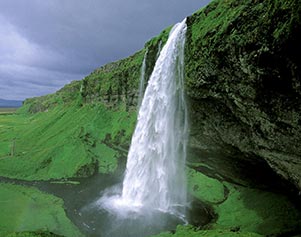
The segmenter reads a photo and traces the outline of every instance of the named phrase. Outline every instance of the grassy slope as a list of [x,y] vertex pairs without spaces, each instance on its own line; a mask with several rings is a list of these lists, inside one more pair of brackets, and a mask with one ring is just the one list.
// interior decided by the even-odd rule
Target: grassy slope
[[[74,177],[84,177],[92,175],[98,167],[98,171],[102,173],[113,172],[117,166],[118,152],[104,144],[105,140],[109,133],[111,138],[117,144],[123,144],[129,140],[135,121],[135,114],[127,112],[121,109],[114,111],[109,110],[100,104],[96,105],[89,105],[82,107],[74,104],[71,106],[60,105],[46,112],[42,112],[32,115],[20,114],[8,116],[0,116],[0,149],[0,175],[13,178],[32,180],[39,180],[56,179]],[[122,135],[119,131],[125,131]]]
[[[0,176],[29,180],[37,180],[58,179],[74,177],[86,177],[91,175],[95,172],[108,173],[112,172],[116,169],[121,152],[125,152],[129,145],[136,118],[136,110],[135,99],[139,81],[140,69],[146,49],[143,49],[132,56],[106,65],[96,70],[81,81],[74,81],[53,94],[35,98],[27,99],[16,115],[8,116],[0,116]],[[148,72],[153,66],[160,42],[165,43],[170,27],[146,43],[148,62]]]
[[[95,71],[82,81],[74,82],[52,95],[27,100],[17,116],[0,117],[0,175],[24,179],[56,179],[77,176],[89,176],[95,171],[97,160],[101,163],[98,168],[100,172],[108,172],[113,171],[117,164],[116,158],[116,151],[109,148],[108,144],[115,147],[128,145],[135,121],[134,103],[133,99],[138,83],[140,67],[146,48],[130,57],[107,65]],[[300,225],[299,220],[300,216],[291,203],[284,196],[249,188],[245,188],[216,180],[194,171],[189,171],[189,188],[192,195],[213,206],[219,216],[216,222],[206,228],[210,229],[198,231],[192,228],[179,226],[175,234],[163,233],[158,236],[229,236],[256,236],[286,232],[293,230]],[[249,0],[244,3],[234,0],[228,1],[215,1],[189,19],[188,40],[190,47],[186,52],[186,68],[187,84],[190,96],[197,98],[202,95],[203,90],[210,90],[210,85],[201,79],[205,77],[215,79],[216,65],[221,65],[221,61],[213,59],[227,60],[221,54],[214,58],[211,54],[228,50],[219,44],[227,34],[238,45],[254,45],[254,31],[250,29],[250,34],[240,37],[235,30],[231,31],[231,26],[237,17],[244,14],[244,9],[252,2],[263,2],[254,0]],[[148,51],[148,72],[153,66],[159,43],[166,40],[169,28],[160,35],[147,43]],[[289,28],[289,22],[273,32],[275,39],[280,40]],[[255,23],[259,18],[254,16],[262,14],[264,10],[261,3],[252,8]],[[275,4],[280,8],[289,8],[289,2],[283,1],[266,1],[267,4]],[[15,138],[15,149],[14,156],[10,157],[12,142]],[[272,23],[264,19],[259,25],[267,25]],[[222,90],[228,90],[227,84]],[[228,44],[229,50],[234,45]],[[202,53],[209,57],[201,57]],[[225,189],[230,192],[225,195]],[[98,102],[103,102],[105,106]]]
[[[32,188],[8,184],[0,184],[0,208],[1,212],[0,219],[0,236],[5,236],[12,232],[20,232],[32,230],[45,231],[50,231],[54,233],[72,237],[81,236],[81,234],[68,218],[67,218],[63,208],[63,201],[56,197],[41,192],[36,189]],[[20,235],[12,234],[9,236],[26,236],[25,234]],[[28,234],[27,236],[35,236],[35,235]]]
[[127,111],[132,111],[136,109],[135,100],[137,93],[140,76],[140,70],[144,56],[147,50],[147,58],[146,62],[147,66],[146,71],[146,77],[149,77],[154,66],[159,47],[161,44],[161,48],[167,40],[171,27],[167,27],[157,36],[153,38],[146,43],[144,48],[133,55],[127,58],[107,64],[97,69],[80,81],[75,81],[65,86],[60,90],[53,94],[40,97],[32,98],[25,100],[23,108],[21,111],[29,111],[30,113],[34,113],[51,109],[59,105],[65,104],[70,105],[74,100],[83,105],[87,104],[100,103],[104,104],[109,108],[113,109],[122,104]]

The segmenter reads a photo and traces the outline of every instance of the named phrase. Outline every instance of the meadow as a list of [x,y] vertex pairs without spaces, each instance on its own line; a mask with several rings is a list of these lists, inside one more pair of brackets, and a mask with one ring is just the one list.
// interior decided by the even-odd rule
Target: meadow
[[0,115],[14,114],[17,110],[19,108],[0,108]]

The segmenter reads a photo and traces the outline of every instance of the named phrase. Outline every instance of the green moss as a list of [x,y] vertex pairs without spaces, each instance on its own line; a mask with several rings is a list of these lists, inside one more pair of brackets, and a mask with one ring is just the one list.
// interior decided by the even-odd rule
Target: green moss
[[[220,92],[213,85],[218,79],[222,89],[226,92],[231,85],[230,83],[241,84],[244,80],[235,81],[235,78],[242,77],[250,79],[251,74],[257,74],[257,81],[266,64],[259,65],[259,57],[267,52],[271,52],[274,50],[276,55],[283,56],[287,52],[279,52],[279,49],[287,51],[287,47],[283,45],[283,42],[296,39],[297,29],[300,29],[301,22],[300,17],[301,9],[299,0],[285,1],[276,1],[272,0],[262,1],[258,1],[248,0],[243,2],[235,0],[224,1],[214,0],[208,6],[192,15],[188,19],[188,24],[187,41],[185,54],[186,65],[185,63],[186,78],[189,94],[194,97],[202,97],[203,90]],[[226,79],[231,76],[233,78],[226,84]],[[243,64],[248,65],[242,71]],[[248,75],[240,75],[244,73]]]
[[38,231],[34,232],[21,232],[11,233],[4,237],[63,237],[62,235],[58,235],[50,232]]
[[121,106],[125,107],[126,111],[130,111],[136,108],[136,100],[140,76],[140,70],[144,56],[147,50],[146,69],[146,78],[149,78],[155,64],[159,48],[163,46],[167,40],[171,26],[165,29],[157,36],[148,41],[143,49],[128,57],[105,65],[97,69],[80,81],[74,81],[64,87],[55,93],[40,97],[32,98],[25,100],[24,105],[18,111],[18,113],[34,113],[46,111],[65,104],[69,104],[74,102],[80,105],[87,104],[100,103],[104,104],[109,108],[116,108]]
[[196,198],[204,202],[214,204],[212,203],[217,203],[222,202],[225,198],[225,193],[224,186],[222,183],[215,179],[209,177],[201,173],[189,168],[187,168],[188,184],[188,188],[190,193]]
[[0,144],[0,156],[1,158],[9,156],[11,152],[11,142],[7,141],[2,141]]
[[[256,231],[259,224],[263,222],[263,220],[257,212],[253,209],[248,209],[245,205],[244,201],[241,194],[241,191],[245,191],[249,189],[238,189],[238,187],[228,186],[230,188],[230,192],[225,202],[215,208],[215,210],[218,214],[218,219],[214,228],[222,228],[237,227],[242,229],[246,231]],[[261,204],[259,208],[263,207],[261,200],[257,203]],[[249,190],[249,192],[251,195],[253,190]],[[257,201],[257,196],[256,199]]]
[[[155,236],[157,237],[182,236],[188,237],[199,236],[250,236],[271,236],[297,232],[301,230],[300,224],[301,214],[287,197],[283,195],[261,190],[250,188],[240,186],[225,182],[221,183],[220,181],[210,178],[199,172],[189,169],[188,176],[189,192],[195,197],[204,202],[211,204],[217,216],[217,220],[207,225],[206,230],[202,230],[189,226],[178,226],[176,233],[165,232]],[[227,192],[224,192],[225,185]]]
[[[244,152],[244,144],[253,153],[256,147],[265,147],[265,141],[261,137],[258,143],[252,144],[256,139],[244,131],[254,130],[250,133],[276,140],[278,136],[268,133],[270,123],[266,114],[262,114],[253,102],[257,98],[268,105],[277,104],[285,84],[280,79],[289,78],[287,70],[298,76],[294,53],[289,51],[288,42],[297,53],[300,40],[293,37],[300,28],[300,1],[263,0],[229,0],[221,1],[216,0],[187,19],[188,28],[185,55],[185,65],[187,93],[192,100],[191,110],[195,117],[192,121],[198,123],[195,130],[199,134],[209,134],[209,138],[223,145],[228,144]],[[24,106],[18,110],[17,115],[0,117],[0,175],[15,178],[31,180],[38,179],[58,179],[78,176],[85,177],[97,172],[104,173],[114,172],[118,163],[119,151],[128,147],[136,119],[135,96],[137,89],[142,61],[147,49],[147,77],[153,69],[159,45],[166,42],[171,26],[158,36],[147,42],[144,49],[125,59],[108,64],[94,71],[82,81],[70,83],[55,94],[26,100]],[[222,182],[188,168],[188,185],[190,193],[195,197],[213,206],[218,216],[216,223],[206,226],[207,230],[198,230],[190,226],[179,226],[175,233],[163,233],[157,236],[227,236],[242,236],[281,235],[298,230],[300,215],[288,199],[281,195]],[[271,84],[276,86],[266,89],[263,97],[259,92],[262,86]],[[295,91],[291,90],[282,97],[289,101],[288,95],[295,96]],[[21,205],[33,202],[22,196]],[[255,115],[260,119],[251,124],[247,123]],[[15,143],[13,156],[9,157],[14,139]],[[274,69],[266,62],[277,63]],[[201,163],[213,173],[212,167]],[[287,68],[277,69],[282,65],[286,65],[289,60]],[[35,225],[27,215],[29,225]],[[7,228],[17,223],[15,219],[9,220],[13,222]],[[298,89],[300,84],[297,80],[294,86]],[[5,208],[3,217],[10,213]],[[54,223],[49,216],[47,223]],[[238,127],[240,123],[245,125],[242,129]],[[258,131],[255,127],[261,127],[263,131]],[[200,110],[205,113],[199,117]],[[201,107],[207,102],[208,107]],[[277,113],[274,117],[278,119]]]
[[258,237],[263,236],[256,233],[238,231],[236,230],[226,229],[206,230],[199,230],[193,227],[188,225],[189,226],[178,226],[175,233],[173,234],[169,232],[165,232],[158,235],[152,236],[155,237]]
[[289,233],[298,230],[298,225],[300,230],[300,223],[299,221],[301,217],[299,212],[289,200],[283,195],[234,185],[228,183],[226,184],[230,191],[226,200],[221,204],[216,206],[215,210],[219,217],[213,227],[217,229],[224,228],[236,228],[245,231],[255,232],[264,235],[274,235],[282,233]]
[[[73,237],[76,236],[82,236],[78,230],[66,216],[63,207],[63,201],[56,197],[41,192],[34,188],[20,186],[8,184],[0,184],[0,207],[1,211],[0,220],[0,236],[4,236],[12,232],[35,231],[50,231],[57,234]],[[22,234],[13,234],[10,236],[23,236]],[[53,236],[55,235],[44,235],[46,236]],[[25,236],[30,236],[29,233]],[[36,235],[39,236],[45,236],[43,235]]]
[[[221,233],[216,236],[237,236],[243,236],[242,233],[246,234],[246,236],[252,232],[251,236],[259,235],[273,235],[297,232],[301,230],[300,221],[301,217],[301,213],[287,197],[281,194],[278,194],[267,191],[252,188],[239,186],[212,178],[210,178],[203,174],[192,169],[188,169],[188,184],[189,192],[196,198],[212,206],[217,216],[216,220],[205,228],[211,229],[206,232],[209,236]],[[199,232],[195,233],[193,229],[192,236],[203,236],[205,232]],[[172,236],[169,232],[161,236]],[[181,236],[180,232],[177,231],[175,236]]]
[[103,174],[110,173],[114,172],[116,169],[118,164],[117,155],[118,154],[116,151],[109,147],[103,144],[99,144],[94,151],[96,153],[94,154],[99,154],[98,158],[99,162],[99,165],[98,172]]

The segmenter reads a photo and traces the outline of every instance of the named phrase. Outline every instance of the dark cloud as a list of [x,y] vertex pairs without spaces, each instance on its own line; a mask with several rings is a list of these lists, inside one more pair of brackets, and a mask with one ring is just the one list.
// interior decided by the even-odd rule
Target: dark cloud
[[157,34],[166,27],[180,21],[185,17],[207,4],[211,0],[188,0],[184,1],[166,0],[85,0],[49,0],[45,1],[37,0],[1,0],[0,5],[0,98],[13,99],[21,99],[53,92],[72,80],[77,80],[103,64],[128,56],[141,49],[146,41]]

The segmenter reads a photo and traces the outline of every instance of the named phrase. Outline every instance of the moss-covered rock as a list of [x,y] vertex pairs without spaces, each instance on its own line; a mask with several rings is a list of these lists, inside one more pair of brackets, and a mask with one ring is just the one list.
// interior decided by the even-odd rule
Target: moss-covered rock
[[[203,228],[209,230],[198,232],[193,229],[190,229],[192,236],[201,236],[206,233],[210,236],[231,236],[248,234],[252,234],[262,236],[285,236],[291,233],[301,233],[301,213],[297,206],[287,197],[282,194],[250,187],[243,186],[227,182],[220,178],[219,179],[209,177],[202,173],[189,168],[188,177],[188,181],[189,191],[194,197],[210,206],[215,211],[215,218],[213,218],[211,223],[207,224]],[[180,236],[180,232],[177,231],[179,235],[174,236]],[[200,220],[203,217],[199,216]],[[165,235],[170,237],[170,234]]]
[[215,210],[218,215],[218,218],[215,224],[211,227],[212,229],[228,228],[257,233],[267,236],[275,236],[298,232],[301,232],[301,222],[300,224],[301,214],[296,207],[288,198],[283,195],[261,190],[243,187],[227,183],[226,184],[229,190],[227,197],[223,203],[215,206]]
[[190,101],[191,131],[191,146],[201,150],[212,151],[221,150],[225,153],[231,153],[234,147],[242,153],[241,158],[254,159],[263,159],[280,175],[301,190],[301,130],[301,95],[300,84],[301,66],[300,62],[301,40],[301,4],[300,0],[285,1],[281,0],[253,0],[239,1],[235,0],[223,1],[215,0],[205,8],[189,17],[187,21],[188,27],[185,59],[186,63],[186,79],[187,93]]
[[188,188],[190,193],[196,198],[202,201],[203,202],[211,204],[220,203],[224,201],[225,199],[225,188],[223,184],[219,181],[217,179],[211,178],[207,176],[200,172],[198,172],[193,169],[188,169],[187,173],[188,179]]
[[[191,124],[191,146],[203,150],[221,150],[225,153],[231,153],[234,149],[239,150],[244,158],[258,160],[262,159],[266,162],[280,175],[301,190],[301,178],[300,174],[301,164],[301,152],[300,148],[301,122],[300,56],[301,14],[301,0],[286,1],[282,0],[248,0],[244,1],[232,0],[223,1],[215,0],[205,7],[186,19],[188,24],[185,56],[186,86],[190,106]],[[20,111],[28,111],[33,113],[50,109],[58,105],[68,104],[72,101],[82,106],[88,103],[102,103],[113,110],[119,106],[123,106],[126,111],[132,112],[136,105],[137,93],[141,65],[146,51],[146,78],[150,76],[160,49],[166,41],[171,27],[167,27],[159,36],[155,37],[145,44],[145,48],[130,57],[105,65],[97,69],[81,81],[77,81],[67,85],[55,94],[26,100],[23,107]]]

